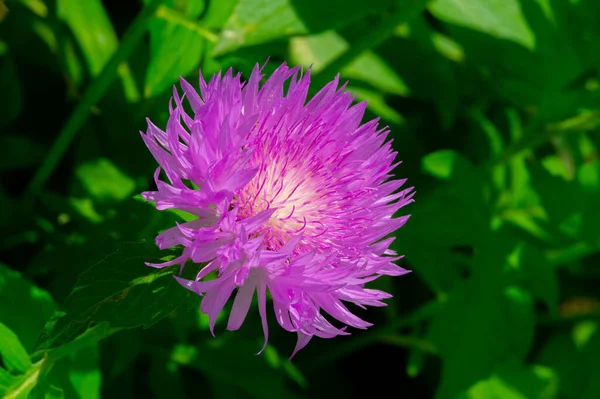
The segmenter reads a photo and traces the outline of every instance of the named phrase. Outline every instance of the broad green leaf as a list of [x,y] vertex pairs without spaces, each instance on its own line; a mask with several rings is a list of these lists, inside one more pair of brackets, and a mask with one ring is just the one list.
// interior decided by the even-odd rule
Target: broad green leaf
[[8,311],[0,313],[0,322],[7,326],[17,335],[25,350],[28,354],[32,351],[36,342],[45,323],[52,315],[56,307],[55,303],[49,293],[40,289],[28,281],[19,273],[1,264],[0,265],[0,309],[13,309],[14,304],[19,304],[18,310],[14,311]]
[[138,242],[136,243],[123,243],[80,275],[77,283],[62,308],[65,312],[57,313],[45,328],[38,349],[45,350],[57,348],[72,341],[95,325],[109,324],[110,329],[143,327],[148,328],[171,313],[183,303],[188,296],[188,291],[181,288],[171,275],[178,270],[179,266],[160,269],[153,269],[144,265],[144,262],[160,262],[166,255],[157,249],[153,243]]
[[498,366],[490,377],[477,383],[468,390],[465,396],[466,399],[553,399],[558,397],[558,382],[555,374],[552,369],[540,366],[534,366],[530,368],[525,367],[517,362],[507,362]]
[[204,51],[207,30],[198,25],[194,19],[202,12],[203,1],[186,1],[180,17],[176,11],[170,11],[166,8],[160,8],[157,17],[150,26],[150,45],[151,57],[146,74],[144,94],[147,98],[160,93],[172,86],[181,76],[186,76],[197,69]]
[[429,4],[430,11],[438,18],[446,22],[483,32],[495,37],[513,41],[531,49],[535,47],[535,38],[521,10],[521,6],[519,0],[483,0],[475,2],[463,0],[436,0]]
[[3,362],[9,371],[15,371],[19,373],[24,373],[32,365],[25,349],[14,332],[9,329],[6,325],[0,323],[0,354]]
[[239,0],[221,33],[219,40],[214,49],[214,54],[219,55],[229,52],[241,47],[259,44],[292,35],[309,33],[307,29],[290,4],[290,0]]
[[77,167],[76,173],[87,192],[95,199],[101,201],[119,201],[130,197],[135,188],[135,184],[133,180],[118,169],[113,163],[104,158],[100,158]]

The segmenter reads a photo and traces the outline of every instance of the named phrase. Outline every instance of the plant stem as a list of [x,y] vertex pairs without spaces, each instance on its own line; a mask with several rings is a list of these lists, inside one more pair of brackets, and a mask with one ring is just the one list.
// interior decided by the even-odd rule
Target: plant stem
[[68,120],[61,130],[39,168],[38,168],[24,194],[24,201],[26,205],[30,205],[34,198],[41,192],[76,135],[88,119],[91,107],[95,105],[103,96],[115,78],[119,67],[132,53],[147,30],[148,23],[162,1],[158,0],[153,0],[143,8],[124,35],[119,47],[104,67],[99,76],[91,83]]

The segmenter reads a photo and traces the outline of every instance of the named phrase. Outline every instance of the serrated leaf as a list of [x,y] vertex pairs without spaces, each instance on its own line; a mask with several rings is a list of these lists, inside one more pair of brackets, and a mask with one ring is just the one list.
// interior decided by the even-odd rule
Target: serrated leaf
[[165,255],[153,243],[145,242],[123,243],[79,276],[78,282],[63,306],[64,313],[56,315],[45,327],[38,348],[40,350],[49,350],[69,343],[84,333],[94,325],[108,324],[111,329],[143,327],[148,328],[174,311],[188,298],[188,291],[182,289],[172,277],[173,273],[177,272],[178,266],[160,269],[155,269],[145,266],[144,262],[160,261]]

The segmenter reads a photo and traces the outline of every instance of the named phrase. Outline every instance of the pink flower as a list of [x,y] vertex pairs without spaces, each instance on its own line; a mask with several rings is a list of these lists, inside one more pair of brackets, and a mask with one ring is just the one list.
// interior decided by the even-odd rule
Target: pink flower
[[[363,329],[372,325],[352,314],[345,304],[385,306],[382,300],[392,296],[382,291],[365,288],[365,284],[383,275],[399,276],[408,272],[393,263],[401,257],[388,248],[394,238],[384,238],[405,224],[409,216],[393,218],[397,210],[413,201],[412,187],[399,191],[406,180],[392,180],[395,156],[385,128],[379,130],[377,119],[360,125],[367,103],[352,104],[353,96],[338,85],[338,76],[307,102],[311,71],[302,75],[298,68],[289,68],[284,64],[260,87],[261,71],[257,65],[246,84],[229,70],[223,77],[219,72],[207,85],[200,74],[200,94],[182,78],[183,97],[175,89],[165,133],[148,120],[148,129],[142,138],[160,165],[155,174],[157,190],[143,193],[145,199],[155,202],[158,210],[176,208],[198,216],[196,220],[180,224],[160,234],[155,240],[161,249],[183,245],[181,256],[169,262],[149,265],[157,268],[180,263],[182,270],[187,260],[204,265],[194,281],[176,277],[180,284],[202,297],[201,310],[209,316],[211,333],[218,315],[232,294],[236,291],[227,329],[236,330],[242,325],[256,290],[266,343],[268,338],[267,315],[267,289],[271,296],[276,320],[284,329],[299,334],[294,354],[308,343],[313,336],[328,338],[348,334],[345,325]],[[345,327],[335,327],[323,315],[323,311]],[[192,117],[184,110],[183,99],[187,100]],[[210,272],[215,272],[217,278],[207,279]],[[161,169],[169,182],[160,179]]]

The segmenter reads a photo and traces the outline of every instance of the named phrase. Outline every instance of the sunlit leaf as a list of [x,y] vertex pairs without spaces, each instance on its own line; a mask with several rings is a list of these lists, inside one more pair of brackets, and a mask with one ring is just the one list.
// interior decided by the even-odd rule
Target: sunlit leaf
[[118,46],[118,42],[116,34],[108,16],[100,0],[88,0],[84,2],[73,0],[57,0],[57,11],[59,16],[69,25],[80,45],[86,58],[90,70],[93,75],[97,75]]
[[444,21],[487,33],[493,36],[513,41],[531,49],[534,48],[534,37],[523,14],[518,0],[485,0],[474,2],[459,0],[435,0],[430,4],[429,8],[434,15]]
[[515,362],[507,362],[497,367],[492,376],[484,380],[480,381],[468,390],[465,398],[472,399],[494,399],[498,398],[515,399],[552,399],[557,398],[558,392],[558,381],[555,374],[551,369],[540,366],[535,366],[528,368]]
[[133,180],[118,169],[113,163],[108,160],[103,158],[81,165],[76,172],[83,185],[92,198],[102,201],[115,200],[119,201],[129,197],[135,188],[135,184]]
[[291,5],[289,0],[239,0],[222,31],[218,42],[214,50],[214,54],[222,54],[244,46],[248,46],[266,42],[290,35],[308,33],[306,26],[298,17]]

